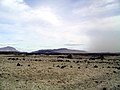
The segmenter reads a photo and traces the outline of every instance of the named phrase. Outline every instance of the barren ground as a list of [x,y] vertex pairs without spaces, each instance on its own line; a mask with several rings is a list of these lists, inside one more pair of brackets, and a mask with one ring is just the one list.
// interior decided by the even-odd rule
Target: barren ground
[[0,90],[120,90],[120,56],[106,56],[104,60],[97,59],[93,60],[89,60],[90,57],[88,56],[80,56],[78,57],[82,57],[82,59],[76,59],[60,58],[56,58],[59,56],[55,55],[28,55],[30,56],[22,55],[0,55]]

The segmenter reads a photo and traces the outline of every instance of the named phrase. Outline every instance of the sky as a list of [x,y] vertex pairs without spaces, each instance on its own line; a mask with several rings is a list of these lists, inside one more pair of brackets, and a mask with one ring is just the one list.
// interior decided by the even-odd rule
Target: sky
[[66,48],[84,50],[91,52],[120,52],[120,0],[0,0],[0,47],[8,46],[12,46],[16,48],[21,51],[32,51],[42,49]]

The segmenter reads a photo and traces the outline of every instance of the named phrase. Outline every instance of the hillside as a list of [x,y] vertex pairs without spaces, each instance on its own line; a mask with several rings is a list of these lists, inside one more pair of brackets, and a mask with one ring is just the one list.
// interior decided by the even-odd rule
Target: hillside
[[61,48],[57,49],[48,49],[40,50],[32,52],[33,53],[85,53],[87,51],[79,50],[75,50],[64,48]]
[[17,52],[19,51],[14,48],[14,47],[6,46],[8,47],[4,47],[0,48],[0,52]]

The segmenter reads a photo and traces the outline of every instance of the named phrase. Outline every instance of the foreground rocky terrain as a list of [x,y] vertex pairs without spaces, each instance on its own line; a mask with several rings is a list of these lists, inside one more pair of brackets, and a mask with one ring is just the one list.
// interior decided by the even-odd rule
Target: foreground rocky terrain
[[12,55],[0,55],[0,90],[120,90],[120,56],[104,56],[104,58],[93,57],[92,55],[72,55],[74,56],[68,55],[23,55],[25,54],[18,55],[14,55],[10,54]]

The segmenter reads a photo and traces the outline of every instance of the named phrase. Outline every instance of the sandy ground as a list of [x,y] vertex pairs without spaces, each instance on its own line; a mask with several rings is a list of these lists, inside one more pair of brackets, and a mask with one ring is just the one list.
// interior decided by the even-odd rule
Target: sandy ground
[[95,59],[97,60],[91,60],[87,59],[90,57],[86,56],[82,57],[82,59],[73,59],[61,58],[57,58],[57,56],[51,55],[32,55],[28,56],[22,55],[17,56],[13,55],[0,55],[0,90],[120,90],[120,56],[107,56],[105,60]]

